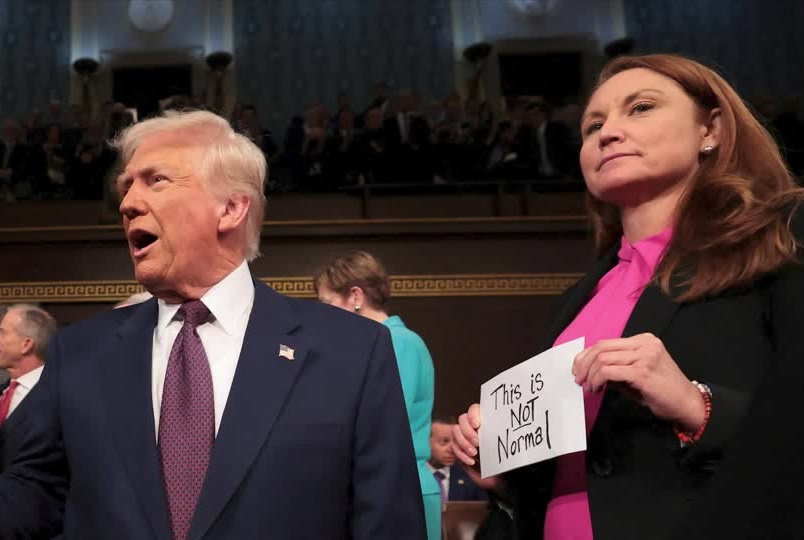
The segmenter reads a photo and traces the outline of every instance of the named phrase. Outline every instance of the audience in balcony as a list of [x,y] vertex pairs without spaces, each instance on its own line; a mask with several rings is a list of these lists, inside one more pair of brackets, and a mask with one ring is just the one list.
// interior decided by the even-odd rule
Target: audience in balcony
[[[392,96],[386,83],[376,83],[370,103],[356,113],[346,92],[339,93],[334,114],[322,103],[312,104],[303,114],[292,117],[279,145],[272,132],[261,123],[256,106],[239,102],[233,109],[229,121],[238,131],[251,137],[264,152],[270,164],[266,190],[273,192],[330,192],[365,184],[425,185],[503,180],[551,182],[560,189],[581,176],[578,163],[580,108],[575,97],[548,100],[537,97],[512,99],[505,110],[494,114],[490,102],[473,97],[463,100],[457,93],[422,104],[418,93],[404,88]],[[103,182],[116,158],[105,142],[133,120],[122,104],[107,101],[100,105],[98,114],[93,118],[79,105],[71,105],[68,119],[64,118],[61,102],[55,101],[49,106],[47,121],[41,111],[35,109],[23,126],[11,118],[5,120],[0,147],[0,203],[35,198],[94,200],[104,198]],[[778,139],[795,175],[804,174],[804,127],[798,116],[801,100],[790,97],[779,106],[757,104],[757,109]],[[200,107],[204,100],[178,95],[162,100],[162,108]]]

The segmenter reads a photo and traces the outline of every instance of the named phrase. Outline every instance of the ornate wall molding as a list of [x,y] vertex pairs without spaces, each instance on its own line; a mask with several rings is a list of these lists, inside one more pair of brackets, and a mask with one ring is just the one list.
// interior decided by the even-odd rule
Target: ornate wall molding
[[[442,275],[400,275],[392,277],[392,293],[394,297],[506,296],[531,296],[558,295],[580,278],[582,274],[572,273],[535,273],[531,274],[464,274]],[[57,281],[53,282],[25,282],[0,284],[0,304],[25,302],[48,303],[109,303],[119,301],[143,290],[136,281]],[[312,279],[308,277],[269,277],[260,279],[283,294],[294,297],[315,298]]]

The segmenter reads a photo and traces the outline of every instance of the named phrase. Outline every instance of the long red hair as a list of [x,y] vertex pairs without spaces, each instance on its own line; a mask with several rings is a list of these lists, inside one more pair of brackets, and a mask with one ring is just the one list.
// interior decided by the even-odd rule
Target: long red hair
[[[698,172],[679,202],[674,225],[674,236],[653,280],[669,295],[675,288],[677,301],[689,301],[720,293],[728,289],[750,285],[757,279],[793,261],[798,244],[790,228],[790,212],[804,199],[804,190],[799,188],[784,161],[774,140],[731,86],[717,73],[695,61],[675,55],[652,55],[615,58],[606,65],[599,77],[597,87],[618,73],[631,69],[644,68],[665,76],[679,84],[705,114],[716,108],[721,108],[721,140],[713,153],[703,159]],[[592,221],[598,255],[604,253],[618,241],[622,234],[619,209],[588,194],[587,199]]]

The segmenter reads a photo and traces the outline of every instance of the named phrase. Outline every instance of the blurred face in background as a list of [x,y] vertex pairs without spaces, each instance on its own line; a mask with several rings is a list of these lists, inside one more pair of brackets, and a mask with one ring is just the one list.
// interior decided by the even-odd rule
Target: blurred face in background
[[463,108],[461,102],[460,97],[456,96],[452,96],[447,100],[446,111],[447,119],[451,121],[456,121],[462,118],[463,114]]
[[380,110],[376,108],[369,110],[366,116],[365,124],[367,128],[371,130],[379,130],[382,126],[382,114]]
[[48,130],[47,137],[47,141],[51,144],[59,144],[61,140],[61,131],[59,125],[52,125]]
[[23,356],[25,350],[31,347],[31,340],[21,335],[18,330],[21,322],[21,314],[16,310],[9,310],[0,320],[0,369],[7,369],[16,365]]
[[20,131],[19,126],[16,121],[8,119],[3,124],[3,136],[4,140],[11,142],[15,142],[17,139]]
[[49,110],[50,118],[55,120],[60,118],[62,111],[60,103],[51,103],[49,106]]
[[345,110],[340,112],[338,116],[338,125],[339,129],[346,131],[352,130],[354,127],[354,115],[351,110]]
[[430,463],[436,468],[448,467],[453,465],[457,461],[452,449],[452,425],[440,422],[433,422],[431,430],[430,444],[431,446],[431,454]]

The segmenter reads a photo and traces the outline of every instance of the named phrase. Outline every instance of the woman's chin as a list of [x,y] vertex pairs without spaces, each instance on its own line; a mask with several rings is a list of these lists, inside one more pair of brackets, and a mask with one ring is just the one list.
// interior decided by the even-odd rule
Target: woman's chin
[[596,198],[604,202],[621,207],[635,205],[650,199],[660,194],[661,190],[650,181],[644,178],[624,177],[616,177],[589,187],[589,191]]

